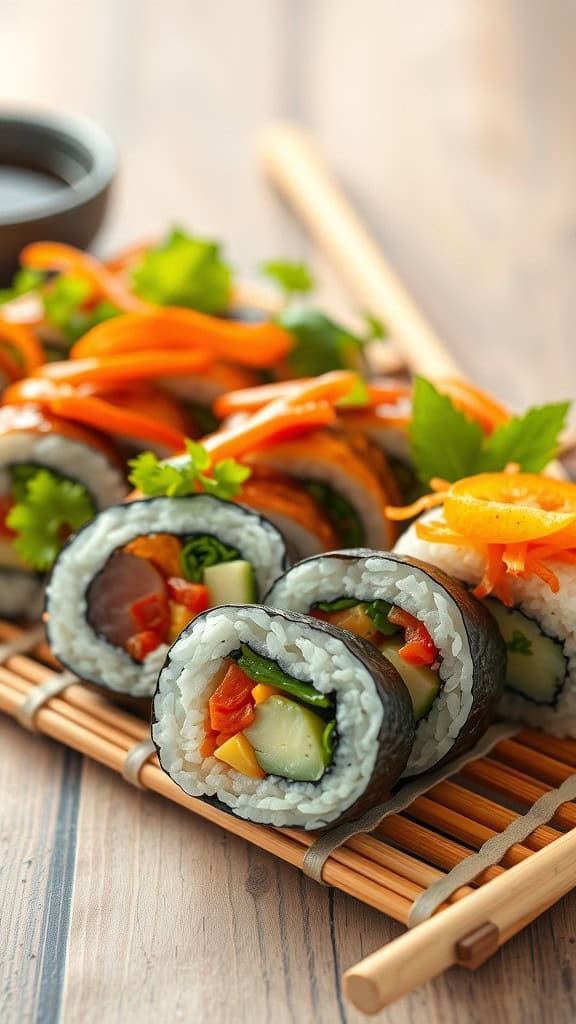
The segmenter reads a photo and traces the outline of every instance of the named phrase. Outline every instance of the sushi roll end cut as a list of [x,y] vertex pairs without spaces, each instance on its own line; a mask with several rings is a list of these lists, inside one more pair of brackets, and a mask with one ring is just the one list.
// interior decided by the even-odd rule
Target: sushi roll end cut
[[404,770],[413,742],[414,728],[409,695],[395,668],[364,639],[306,616],[262,606],[225,605],[208,611],[193,621],[169,651],[154,697],[152,734],[163,770],[189,795],[205,799],[252,822],[317,830],[354,817],[386,798]]
[[404,775],[418,775],[472,747],[491,722],[503,685],[506,657],[505,647],[495,623],[485,608],[470,594],[466,587],[427,563],[390,553],[361,549],[326,553],[301,561],[275,582],[265,599],[267,604],[310,615],[361,636],[378,647],[381,657],[395,665],[410,693],[416,728],[415,740]]

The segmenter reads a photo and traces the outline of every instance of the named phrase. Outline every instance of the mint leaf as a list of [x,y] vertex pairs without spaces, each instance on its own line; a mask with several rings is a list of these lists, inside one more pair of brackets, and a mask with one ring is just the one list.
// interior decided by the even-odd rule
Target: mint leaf
[[439,477],[452,482],[476,472],[482,451],[483,433],[480,425],[455,408],[450,399],[439,393],[431,383],[423,378],[416,376],[414,384],[412,418],[410,429],[410,442],[412,459],[421,482],[427,487],[431,478]]
[[265,262],[260,268],[262,273],[273,279],[283,292],[286,299],[290,299],[295,294],[308,294],[315,286],[314,278],[304,263],[278,260]]
[[518,463],[523,472],[539,473],[555,456],[559,448],[558,437],[565,425],[571,402],[565,401],[531,408],[524,415],[514,416],[506,423],[497,428],[492,435],[484,440],[482,454],[477,471],[496,471],[504,469],[508,463]]
[[292,373],[297,377],[316,376],[332,370],[347,369],[360,369],[362,365],[362,356],[363,340],[355,336],[317,310],[304,309],[286,310],[277,317],[277,322],[291,334],[294,340],[293,348],[287,358]]
[[132,271],[133,288],[138,296],[156,304],[186,307],[210,314],[220,314],[226,310],[230,300],[232,284],[232,270],[222,257],[220,245],[216,242],[193,237],[179,228],[174,228],[162,244],[147,251]]

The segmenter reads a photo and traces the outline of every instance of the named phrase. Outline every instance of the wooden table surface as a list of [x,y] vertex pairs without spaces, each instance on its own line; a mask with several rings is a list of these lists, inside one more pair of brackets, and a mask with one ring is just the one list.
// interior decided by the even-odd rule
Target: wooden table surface
[[[576,373],[576,146],[574,119],[576,8],[568,1],[405,0],[139,0],[31,1],[3,5],[0,97],[8,103],[64,108],[91,115],[109,129],[120,148],[122,169],[113,212],[99,245],[102,251],[158,232],[176,220],[226,241],[235,264],[247,275],[265,258],[283,254],[308,258],[321,274],[323,295],[337,311],[351,312],[345,292],[269,192],[255,164],[254,143],[263,124],[275,116],[299,118],[316,132],[333,166],[420,303],[465,368],[478,381],[517,406],[554,397],[574,397]],[[218,1022],[355,1022],[363,1018],[343,1002],[337,982],[344,968],[401,933],[398,925],[354,900],[305,880],[297,871],[153,796],[140,794],[103,769],[0,718],[0,1019],[4,1024]],[[455,969],[380,1014],[387,1024],[410,1022],[567,1022],[576,1019],[575,893],[527,929],[474,975]]]

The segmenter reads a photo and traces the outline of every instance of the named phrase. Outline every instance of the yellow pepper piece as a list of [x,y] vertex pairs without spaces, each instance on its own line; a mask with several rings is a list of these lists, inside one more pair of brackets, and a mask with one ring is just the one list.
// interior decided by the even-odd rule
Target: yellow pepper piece
[[257,684],[251,691],[255,704],[257,705],[262,703],[270,697],[280,694],[281,692],[278,688],[264,684]]
[[170,601],[169,606],[170,620],[167,638],[167,642],[171,644],[177,639],[179,635],[192,619],[196,617],[196,613],[191,611],[183,605],[176,602]]
[[256,759],[254,749],[246,737],[241,733],[237,733],[215,750],[213,755],[218,759],[223,761],[241,773],[254,778],[264,778],[266,773],[261,768]]

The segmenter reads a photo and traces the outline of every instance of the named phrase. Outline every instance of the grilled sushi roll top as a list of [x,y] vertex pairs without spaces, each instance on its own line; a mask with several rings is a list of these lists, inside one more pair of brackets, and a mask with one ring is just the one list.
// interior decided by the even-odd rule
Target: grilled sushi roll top
[[122,462],[112,445],[95,432],[47,413],[32,405],[2,407],[0,415],[0,615],[9,618],[38,618],[42,611],[44,587],[43,575],[51,566],[67,536],[94,516],[99,510],[123,499],[128,489]]
[[472,746],[489,724],[502,687],[505,663],[505,648],[491,617],[463,586],[424,562],[370,550],[335,551],[302,561],[277,580],[264,600],[271,605],[309,614],[336,627],[349,630],[375,645],[383,657],[395,666],[409,691],[417,729],[405,774],[416,775]]
[[134,501],[108,509],[82,530],[67,545],[55,564],[47,594],[46,615],[49,640],[56,657],[82,678],[132,696],[151,696],[168,647],[193,618],[209,607],[231,600],[247,603],[257,601],[286,566],[284,538],[273,525],[248,508],[204,494],[179,497],[160,497]]
[[155,693],[152,735],[157,746],[162,767],[187,794],[214,801],[236,815],[259,823],[315,829],[355,816],[386,798],[404,769],[413,740],[413,724],[409,695],[395,669],[365,640],[308,617],[264,607],[221,606],[196,618],[171,648]]

